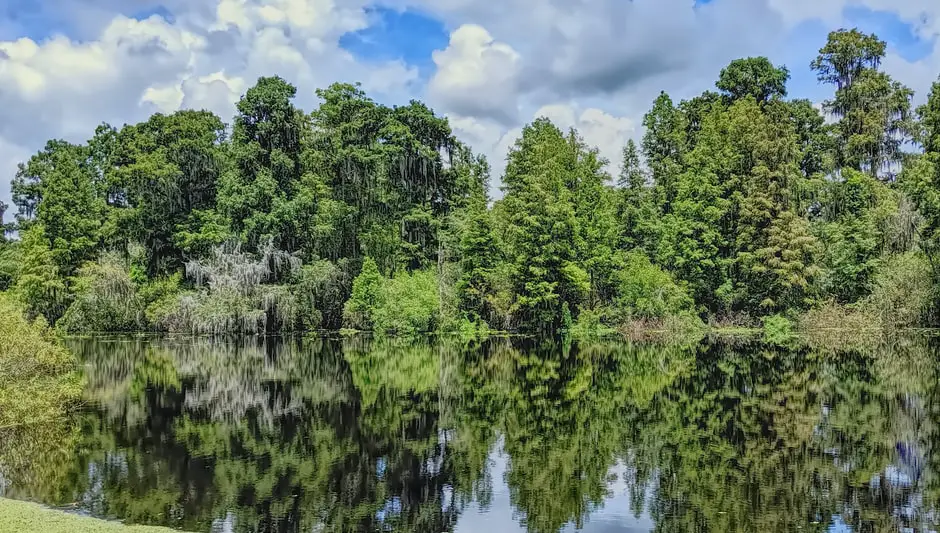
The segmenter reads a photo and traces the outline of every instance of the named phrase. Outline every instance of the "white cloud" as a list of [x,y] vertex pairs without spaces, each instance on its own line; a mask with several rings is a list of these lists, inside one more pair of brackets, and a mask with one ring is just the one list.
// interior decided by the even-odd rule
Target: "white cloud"
[[934,0],[774,0],[768,0],[769,5],[775,10],[782,14],[785,20],[792,25],[811,19],[820,20],[834,28],[841,24],[843,11],[849,7],[865,8],[870,10],[896,14],[899,19],[911,25],[916,34],[923,38],[932,38],[940,33],[940,4]]
[[441,103],[445,109],[461,115],[488,116],[509,124],[515,120],[517,111],[519,54],[507,44],[495,41],[485,28],[472,24],[461,26],[451,34],[449,44],[446,49],[433,52],[433,60],[438,68],[430,81],[429,94],[433,101]]
[[[117,125],[142,120],[155,111],[170,112],[180,108],[207,108],[229,121],[234,112],[233,104],[259,76],[279,74],[298,86],[298,105],[310,109],[316,102],[314,90],[336,81],[360,81],[371,94],[400,101],[415,93],[416,69],[399,62],[362,63],[339,46],[339,36],[367,25],[366,0],[196,0],[189,2],[171,0],[162,4],[174,7],[172,21],[155,15],[142,21],[115,14],[104,24],[99,13],[78,34],[96,32],[88,38],[78,39],[57,35],[39,41],[25,38],[0,42],[0,106],[5,112],[0,125],[0,143],[4,164],[0,200],[9,202],[9,183],[16,162],[41,148],[49,138],[63,138],[75,142],[87,140],[101,121]],[[150,0],[130,0],[145,8],[151,6]],[[79,0],[100,6],[111,0]]]
[[628,140],[636,136],[637,130],[635,121],[626,117],[615,116],[597,108],[590,108],[580,109],[576,106],[568,104],[552,104],[543,107],[534,113],[534,117],[544,116],[564,130],[575,128],[581,135],[587,144],[598,148],[600,155],[606,158],[609,163],[608,169],[613,175],[619,168],[622,149]]
[[162,88],[188,69],[206,43],[201,37],[154,17],[141,21],[118,16],[104,30],[98,40],[90,42],[74,42],[61,35],[40,43],[24,38],[16,41],[0,42],[0,49],[5,57],[0,60],[0,86],[13,88],[0,93],[0,105],[9,111],[9,118],[0,124],[0,136],[39,147],[50,137],[82,138],[89,135],[99,121],[131,119],[141,114],[128,111],[144,108],[140,103],[156,101],[165,106],[170,94]]
[[[791,30],[808,19],[821,20],[826,27],[839,28],[846,5],[894,12],[925,40],[940,36],[940,1],[924,0],[719,0],[698,6],[694,0],[502,0],[493,3],[467,0],[378,0],[383,6],[415,7],[441,19],[452,32],[447,47],[433,53],[434,70],[425,87],[417,69],[400,61],[363,62],[339,46],[339,37],[370,24],[367,0],[49,0],[42,9],[74,18],[78,32],[37,41],[26,39],[0,40],[0,106],[6,114],[0,124],[0,157],[21,159],[55,137],[84,141],[103,120],[117,125],[144,119],[149,113],[187,107],[206,108],[230,121],[234,103],[260,75],[279,74],[298,86],[298,104],[309,110],[315,103],[314,89],[336,81],[361,81],[371,96],[394,103],[421,96],[450,117],[455,133],[489,158],[496,177],[502,172],[506,151],[520,133],[522,123],[546,113],[562,127],[576,126],[587,142],[598,146],[616,169],[622,144],[629,138],[639,138],[641,118],[661,89],[669,91],[677,101],[711,87],[720,68],[736,57],[760,54],[802,70],[812,57],[804,57],[807,41],[793,42]],[[884,63],[887,71],[923,94],[940,72],[940,45],[927,58],[911,63],[891,53]],[[155,16],[141,21],[114,14],[149,9],[162,5],[174,14],[171,22]],[[0,198],[8,201],[8,183],[13,171],[1,167]]]

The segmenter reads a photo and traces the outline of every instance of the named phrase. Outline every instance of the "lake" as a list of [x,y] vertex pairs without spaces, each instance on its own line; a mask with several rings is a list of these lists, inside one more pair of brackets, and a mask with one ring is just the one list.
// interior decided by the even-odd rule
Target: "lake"
[[866,345],[822,348],[800,344],[773,347],[753,340],[719,339],[648,345],[613,342],[559,342],[501,338],[466,344],[447,340],[295,339],[259,338],[237,341],[184,338],[103,338],[67,341],[84,365],[86,406],[60,427],[34,429],[1,448],[0,496],[34,501],[86,515],[199,532],[284,532],[385,531],[481,533],[582,531],[613,532],[934,531],[940,522],[940,340],[923,335]]

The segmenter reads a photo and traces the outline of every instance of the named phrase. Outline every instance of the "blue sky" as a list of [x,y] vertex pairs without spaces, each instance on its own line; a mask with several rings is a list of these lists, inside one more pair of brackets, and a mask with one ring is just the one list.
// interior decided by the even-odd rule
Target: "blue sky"
[[449,39],[449,33],[443,22],[420,11],[412,9],[398,10],[381,7],[376,7],[369,10],[372,25],[366,29],[348,33],[342,36],[339,41],[340,46],[366,61],[389,60],[400,59],[419,68],[423,76],[429,76],[433,69],[432,52],[446,47]]
[[[366,7],[370,22],[368,28],[344,34],[339,41],[340,46],[366,62],[399,59],[418,68],[424,78],[433,71],[432,52],[446,47],[449,34],[448,25],[425,10],[409,8],[399,9],[376,5]],[[58,8],[65,0],[8,0],[0,10],[0,38],[11,39],[26,37],[38,41],[60,33],[79,40],[84,36],[71,10]],[[918,37],[911,25],[903,21],[895,13],[858,6],[848,6],[843,11],[845,26],[856,26],[864,31],[877,33],[902,57],[910,61],[921,60],[932,52],[934,40]],[[828,31],[833,29],[821,21],[810,20],[793,29],[787,51],[775,55],[785,57],[793,74],[796,92],[798,96],[812,96],[819,92],[812,89],[814,81],[808,67],[809,55],[822,44]],[[146,2],[144,6],[136,6],[134,2],[114,3],[120,8],[112,12],[142,20],[156,14],[173,23],[175,17],[170,9],[159,3]],[[697,4],[707,4],[724,0],[695,0]],[[87,0],[78,4],[94,3]]]
[[830,30],[855,26],[878,35],[890,45],[885,67],[895,78],[917,90],[919,101],[940,72],[940,49],[934,50],[940,30],[940,0],[913,0],[501,0],[494,2],[451,0],[8,0],[0,3],[0,95],[0,108],[8,110],[0,126],[0,201],[9,201],[8,182],[17,162],[38,150],[49,137],[85,141],[102,120],[116,125],[142,120],[155,111],[171,112],[182,107],[204,107],[229,120],[235,102],[259,75],[279,74],[298,86],[297,104],[307,110],[316,105],[315,89],[336,81],[361,82],[370,96],[391,104],[419,98],[450,118],[457,135],[491,160],[497,182],[505,152],[523,124],[544,113],[564,127],[576,126],[585,138],[613,160],[626,139],[640,137],[642,116],[661,89],[681,100],[712,88],[720,69],[734,58],[762,54],[791,70],[790,95],[820,102],[831,96],[832,88],[820,86],[808,66]]
[[[422,74],[427,75],[434,69],[430,54],[448,45],[448,29],[444,22],[425,12],[410,9],[402,11],[380,7],[371,9],[373,25],[367,29],[347,34],[340,40],[340,45],[366,61],[375,60],[401,59],[420,68]],[[848,6],[843,11],[845,27],[856,27],[865,32],[875,33],[888,42],[890,47],[906,60],[913,62],[924,59],[932,52],[935,40],[918,37],[912,26],[904,21],[895,13],[858,6]],[[804,97],[818,97],[826,91],[817,87],[815,76],[809,69],[809,63],[818,49],[825,41],[829,31],[836,29],[818,20],[809,20],[792,29],[787,50],[773,55],[789,67],[793,76],[792,88],[793,96]],[[722,0],[695,0],[700,5]]]

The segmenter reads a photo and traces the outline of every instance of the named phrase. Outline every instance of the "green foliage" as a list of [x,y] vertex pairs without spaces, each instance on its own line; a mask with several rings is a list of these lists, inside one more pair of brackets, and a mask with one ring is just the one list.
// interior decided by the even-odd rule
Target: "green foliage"
[[[74,357],[61,344],[42,317],[31,322],[26,319],[23,306],[10,295],[0,292],[0,372],[0,469],[7,484],[12,480],[21,486],[28,485],[43,490],[60,483],[67,474],[54,465],[58,462],[73,456],[78,433],[68,414],[78,405],[82,392],[82,382]],[[0,510],[0,530],[11,525]],[[48,459],[49,463],[37,461],[37,457]]]
[[681,169],[680,165],[682,156],[686,148],[684,117],[674,105],[669,95],[664,92],[656,99],[651,110],[644,116],[643,125],[646,131],[642,141],[642,148],[657,195],[657,201],[665,214],[670,212],[672,203],[675,199],[677,192],[676,178]]
[[767,316],[762,319],[762,336],[765,342],[772,344],[784,344],[794,339],[795,335],[793,322],[785,316],[778,315]]
[[833,31],[829,35],[826,45],[820,49],[818,57],[812,61],[811,67],[816,73],[820,82],[836,85],[840,89],[850,85],[867,70],[877,69],[886,52],[886,43],[875,36],[861,33],[858,29]]
[[145,245],[147,270],[150,275],[159,275],[179,271],[183,265],[186,252],[194,249],[194,238],[186,230],[198,226],[197,234],[213,233],[215,228],[200,229],[207,224],[206,213],[214,209],[219,176],[222,164],[221,143],[224,139],[224,125],[218,117],[206,111],[181,111],[171,115],[156,114],[144,123],[124,127],[117,135],[113,160],[121,162],[110,175],[111,195],[124,201],[112,203],[126,211],[119,216],[125,235]]
[[573,339],[584,340],[596,339],[616,334],[617,330],[609,325],[611,321],[609,317],[610,310],[605,308],[583,308],[579,311],[577,320],[569,328],[568,333]]
[[89,147],[51,140],[44,150],[20,166],[12,185],[14,201],[19,207],[24,229],[34,222],[43,225],[42,235],[47,241],[53,260],[64,276],[71,276],[80,265],[91,258],[102,237],[102,223],[105,211],[105,204],[94,168],[89,163]]
[[923,223],[918,230],[921,236],[921,245],[934,263],[940,250],[940,82],[936,82],[933,86],[926,103],[917,110],[922,129],[921,136],[925,151],[923,155],[907,162],[901,175],[900,180],[903,190],[910,197],[923,219]]
[[[829,172],[835,165],[834,158],[836,154],[836,143],[831,133],[832,127],[826,124],[825,118],[809,99],[800,99],[786,102],[790,117],[798,142],[801,155],[800,170],[805,178],[814,179]],[[802,200],[806,200],[804,191],[796,191]]]
[[785,97],[787,93],[786,84],[790,76],[787,67],[776,67],[765,56],[733,60],[726,68],[722,70],[716,86],[732,100],[737,100],[750,96],[760,103],[766,102],[772,99]]
[[16,281],[20,266],[20,260],[21,242],[14,241],[0,243],[0,291],[5,291],[10,289]]
[[297,88],[278,77],[260,78],[238,103],[229,155],[231,164],[222,175],[219,202],[219,209],[229,217],[232,229],[246,242],[249,250],[258,250],[269,240],[278,248],[290,252],[301,252],[305,258],[313,256],[318,239],[332,231],[332,217],[339,213],[330,199],[329,187],[320,176],[307,169],[305,164],[304,141],[310,127],[307,117],[291,103]]
[[384,279],[378,269],[376,262],[370,257],[366,257],[363,262],[361,271],[352,283],[352,293],[344,308],[344,323],[346,327],[363,330],[371,330],[375,325],[373,316],[380,305],[385,304],[382,300],[382,290]]
[[145,324],[144,307],[137,294],[137,287],[124,260],[114,252],[101,255],[97,261],[87,263],[80,268],[74,283],[75,299],[57,324],[63,331],[71,333],[82,332],[131,332],[143,329]]
[[13,288],[13,293],[24,305],[30,317],[43,316],[48,322],[54,322],[63,314],[68,305],[69,297],[66,284],[54,259],[54,255],[45,238],[44,228],[42,224],[31,225],[24,233],[19,248],[19,263]]
[[459,301],[458,308],[473,319],[483,320],[488,323],[498,323],[499,318],[493,302],[495,297],[497,269],[502,258],[497,235],[494,231],[491,220],[493,215],[481,200],[468,209],[468,216],[463,228],[459,246],[461,274],[456,286]]
[[503,185],[505,195],[502,202],[505,206],[501,213],[506,215],[506,249],[513,267],[511,280],[514,296],[512,312],[519,328],[528,331],[557,331],[561,328],[562,310],[565,303],[574,308],[586,297],[590,289],[589,275],[577,262],[579,250],[583,244],[573,191],[569,184],[577,180],[580,146],[569,143],[560,130],[546,119],[542,118],[527,126],[509,154]]
[[835,98],[825,103],[826,109],[840,119],[835,128],[839,146],[837,161],[840,165],[867,172],[875,177],[881,176],[883,171],[889,171],[888,178],[893,177],[890,167],[901,159],[901,146],[910,138],[914,129],[911,119],[912,91],[878,70],[886,51],[886,44],[874,35],[866,35],[854,29],[850,31],[841,30],[830,33],[827,43],[810,66],[817,72],[818,80],[837,86]]
[[[418,100],[391,107],[372,100],[358,84],[336,83],[316,92],[321,103],[309,114],[295,106],[296,87],[279,77],[262,77],[240,98],[229,136],[222,120],[207,111],[183,111],[116,128],[103,123],[84,145],[54,140],[20,166],[11,186],[17,214],[18,243],[0,242],[0,289],[9,288],[29,311],[71,331],[152,329],[209,333],[244,333],[349,328],[390,332],[503,330],[549,335],[581,326],[654,324],[696,315],[710,322],[744,321],[761,316],[804,312],[823,301],[843,305],[874,305],[875,276],[894,286],[884,268],[910,269],[898,256],[922,253],[932,267],[940,263],[940,81],[916,115],[910,111],[912,92],[880,70],[886,43],[856,30],[834,31],[811,65],[821,82],[834,85],[834,97],[823,106],[832,122],[809,100],[786,100],[789,70],[762,57],[736,59],[718,74],[717,88],[677,103],[663,91],[643,118],[644,137],[626,142],[615,186],[608,161],[574,129],[564,132],[543,116],[525,127],[507,154],[502,199],[490,202],[488,162],[456,138],[448,121]],[[924,154],[905,153],[905,144],[915,139]]]
[[821,262],[823,270],[820,280],[822,293],[831,295],[841,302],[854,302],[868,294],[871,278],[882,260],[882,255],[888,248],[886,229],[892,216],[897,212],[899,199],[896,193],[872,177],[857,171],[847,169],[842,172],[842,180],[829,182],[823,190],[823,202],[826,207],[822,221],[816,225],[815,230],[822,245]]
[[416,271],[397,275],[393,278],[384,281],[381,292],[380,303],[372,314],[373,328],[379,332],[388,332],[404,334],[425,333],[434,331],[440,318],[440,305],[438,279],[434,271]]
[[311,264],[302,266],[291,289],[297,297],[299,308],[299,317],[302,322],[301,329],[307,330],[320,328],[337,330],[342,326],[343,306],[348,297],[351,283],[348,260],[337,264],[322,260]]
[[722,222],[729,214],[732,207],[730,188],[735,182],[730,175],[742,156],[735,152],[732,142],[740,137],[732,128],[730,117],[721,108],[716,108],[704,118],[697,145],[684,157],[687,169],[676,177],[676,190],[675,199],[670,208],[663,207],[656,253],[657,262],[674,272],[677,278],[687,283],[696,300],[710,309],[720,309],[731,304],[718,296],[718,289],[728,282],[728,242],[731,232],[726,231]]
[[377,265],[372,259],[367,257],[364,261],[362,271],[353,282],[352,294],[344,309],[344,325],[349,328],[374,331],[383,334],[387,333],[410,334],[433,332],[440,321],[440,311],[441,307],[438,277],[433,271],[417,271],[409,273],[401,273],[391,278],[385,278],[379,273]]
[[41,318],[31,322],[25,318],[23,309],[9,295],[0,293],[0,343],[4,347],[0,356],[0,441],[9,438],[9,432],[19,427],[59,420],[70,406],[80,395],[80,378],[73,371],[75,367],[74,357],[57,341],[53,332]]
[[752,137],[748,141],[753,163],[743,185],[745,197],[740,200],[738,230],[735,246],[743,287],[739,296],[745,309],[753,313],[803,308],[810,304],[811,287],[820,270],[815,264],[817,241],[811,233],[809,223],[798,214],[799,203],[796,192],[802,188],[803,177],[800,172],[800,154],[795,131],[790,120],[790,109],[778,102],[768,103],[762,113],[743,102],[732,107],[731,113],[741,112],[732,119],[742,121],[741,130]]
[[671,275],[655,265],[643,253],[634,252],[626,254],[622,266],[616,275],[617,283],[617,295],[615,301],[615,306],[623,321],[639,319],[660,319],[693,312],[695,306],[694,301],[686,289],[675,282]]
[[920,254],[912,252],[893,256],[880,265],[873,277],[871,293],[861,304],[866,310],[876,316],[882,326],[888,328],[918,327],[930,323],[935,319],[937,296],[933,273],[927,260]]

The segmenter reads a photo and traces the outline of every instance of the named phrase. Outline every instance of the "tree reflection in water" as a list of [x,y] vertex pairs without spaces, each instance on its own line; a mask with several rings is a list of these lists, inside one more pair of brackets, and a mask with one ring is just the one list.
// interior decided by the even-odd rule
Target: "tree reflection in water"
[[166,525],[190,531],[347,531],[484,532],[510,530],[553,532],[565,529],[685,531],[823,531],[838,523],[851,531],[928,530],[936,527],[940,400],[934,340],[921,337],[869,346],[825,349],[802,345],[778,347],[749,342],[704,341],[678,345],[582,344],[498,338],[469,344],[443,340],[257,339],[242,341],[153,338],[73,340],[70,344],[86,364],[88,408],[63,427],[34,432],[30,445],[0,447],[0,493],[136,523]]

